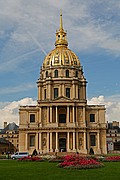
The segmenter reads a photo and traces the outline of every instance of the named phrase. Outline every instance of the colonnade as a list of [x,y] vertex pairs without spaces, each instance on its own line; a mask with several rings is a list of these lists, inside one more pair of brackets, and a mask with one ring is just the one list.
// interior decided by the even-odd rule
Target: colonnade
[[[69,152],[72,150],[73,152],[77,151],[78,149],[78,152],[81,148],[80,146],[82,145],[82,149],[85,150],[90,148],[90,135],[88,131],[86,135],[86,132],[74,132],[68,131],[70,132],[65,132],[67,133],[66,140],[66,151]],[[47,132],[46,134],[46,138],[45,143],[47,153],[48,152],[53,152],[53,133],[55,133],[55,145],[54,150],[57,152],[59,152],[60,148],[59,150],[59,133],[63,133],[61,132]],[[35,138],[35,148],[41,152],[42,152],[43,148],[44,144],[43,146],[43,141],[42,132],[38,132],[40,133],[36,133]],[[96,144],[98,151],[100,148],[100,132],[96,132]],[[29,134],[27,132],[26,134],[25,143],[26,147],[25,145],[25,150],[28,150],[29,148],[29,141],[28,143],[29,137],[28,139]],[[82,144],[80,144],[79,133],[83,133],[82,137],[84,138],[80,140],[83,142],[81,142]],[[70,133],[72,133],[72,145],[70,143]],[[87,147],[86,144],[86,138],[87,140]],[[86,137],[87,135],[87,139]],[[72,146],[72,149],[71,148]]]

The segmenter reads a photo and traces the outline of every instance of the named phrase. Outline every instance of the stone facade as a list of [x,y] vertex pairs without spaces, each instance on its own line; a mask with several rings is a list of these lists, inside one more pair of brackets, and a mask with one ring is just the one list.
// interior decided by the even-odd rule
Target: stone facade
[[[5,128],[1,129],[0,133],[0,137],[1,139],[5,139],[6,141],[7,143],[7,141],[11,143],[10,147],[12,147],[8,150],[11,152],[13,152],[18,151],[19,147],[19,135],[18,128],[19,128],[14,122],[12,123],[7,124],[7,122],[4,122],[4,127]],[[7,150],[5,147],[4,152],[7,152]]]
[[113,154],[113,151],[119,151],[120,154],[120,131],[119,122],[115,121],[111,122],[107,122],[107,131],[106,136],[107,144],[107,148],[108,152],[112,152]]
[[60,15],[60,27],[56,34],[55,49],[50,52],[45,58],[42,67],[40,71],[40,76],[37,82],[38,88],[38,100],[36,106],[21,106],[19,110],[20,115],[19,130],[19,151],[29,151],[31,154],[35,148],[39,153],[60,152],[77,152],[86,154],[90,153],[90,148],[96,154],[106,154],[106,134],[105,111],[105,105],[97,106],[91,105],[87,105],[86,94],[86,86],[87,82],[83,74],[83,70],[79,60],[77,56],[68,48],[68,44],[66,36],[66,33],[63,28],[62,19],[62,15]]

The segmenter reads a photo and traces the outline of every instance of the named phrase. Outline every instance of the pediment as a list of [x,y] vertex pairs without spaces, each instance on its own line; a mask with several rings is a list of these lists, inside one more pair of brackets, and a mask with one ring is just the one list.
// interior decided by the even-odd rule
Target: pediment
[[71,99],[68,98],[64,96],[61,96],[53,100],[55,102],[64,102],[62,101],[67,102],[71,102]]

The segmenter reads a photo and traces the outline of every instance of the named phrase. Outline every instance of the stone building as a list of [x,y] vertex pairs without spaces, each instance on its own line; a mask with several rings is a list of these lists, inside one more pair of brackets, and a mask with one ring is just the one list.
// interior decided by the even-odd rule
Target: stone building
[[60,15],[60,27],[56,34],[55,48],[46,56],[43,62],[40,72],[40,76],[37,82],[38,90],[38,98],[36,106],[21,106],[19,110],[20,115],[19,130],[19,151],[29,151],[31,154],[35,148],[39,153],[59,152],[77,152],[86,154],[91,152],[97,154],[106,153],[106,134],[105,111],[105,105],[87,105],[86,92],[86,86],[87,82],[83,74],[83,70],[80,61],[75,53],[68,48],[67,34],[63,27],[62,19],[62,15]]
[[107,148],[108,152],[116,151],[120,151],[120,131],[119,122],[115,121],[111,122],[107,122],[107,129],[106,136],[107,144]]
[[[11,144],[13,145],[9,147],[13,147],[8,151],[14,152],[18,150],[19,146],[19,136],[18,127],[14,122],[12,123],[7,124],[7,122],[4,122],[4,127],[5,128],[1,129],[0,133],[0,137],[3,141],[3,139],[7,141],[5,142],[11,142],[7,144]],[[6,149],[3,151],[6,152]]]

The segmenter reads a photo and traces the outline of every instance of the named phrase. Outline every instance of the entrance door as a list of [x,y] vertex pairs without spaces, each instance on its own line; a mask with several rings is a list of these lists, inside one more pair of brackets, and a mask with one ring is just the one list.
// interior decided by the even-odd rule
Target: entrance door
[[59,151],[62,152],[66,152],[66,139],[65,138],[61,138],[60,140],[59,138]]

